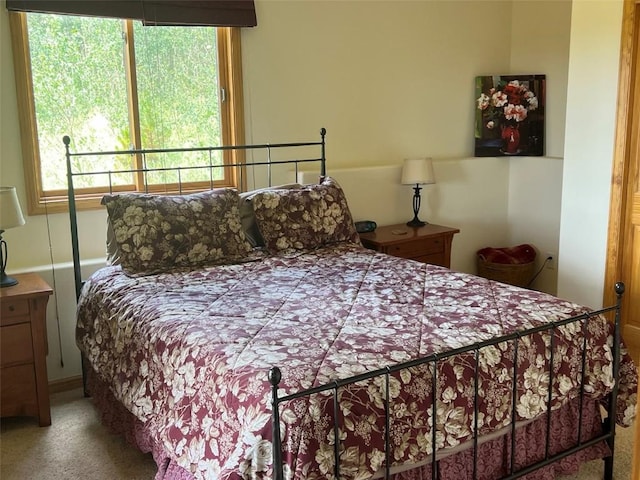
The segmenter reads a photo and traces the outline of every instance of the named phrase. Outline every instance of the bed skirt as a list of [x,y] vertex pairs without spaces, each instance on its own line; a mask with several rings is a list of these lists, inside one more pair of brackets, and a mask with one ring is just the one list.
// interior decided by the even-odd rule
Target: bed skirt
[[[164,450],[160,442],[154,440],[152,433],[115,398],[106,384],[100,380],[98,375],[90,367],[86,369],[87,377],[87,388],[100,415],[102,423],[114,433],[121,435],[132,445],[144,453],[151,453],[158,467],[155,480],[194,480],[194,476],[182,467],[176,464]],[[511,454],[511,435],[507,434],[478,445],[477,478],[486,480],[501,478],[509,473],[507,469]],[[520,467],[544,459],[547,422],[542,418],[519,428],[516,434],[516,465]],[[527,480],[552,480],[558,475],[576,474],[582,463],[607,456],[610,451],[605,441],[595,445],[522,477]],[[574,446],[578,430],[578,409],[574,404],[573,408],[564,408],[552,413],[550,454]],[[437,477],[441,480],[459,480],[473,477],[473,448],[450,454],[439,460]],[[602,433],[600,409],[597,401],[587,400],[583,407],[582,438],[586,440]],[[392,475],[393,480],[432,480],[431,465],[429,464]]]

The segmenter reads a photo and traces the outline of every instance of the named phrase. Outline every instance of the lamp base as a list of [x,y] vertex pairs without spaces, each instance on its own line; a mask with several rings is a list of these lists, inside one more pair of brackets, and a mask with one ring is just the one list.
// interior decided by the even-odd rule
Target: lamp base
[[3,272],[0,276],[0,288],[8,287],[16,285],[19,283],[15,278],[8,276]]
[[420,220],[417,217],[406,223],[407,226],[414,227],[419,227],[424,226],[428,223]]

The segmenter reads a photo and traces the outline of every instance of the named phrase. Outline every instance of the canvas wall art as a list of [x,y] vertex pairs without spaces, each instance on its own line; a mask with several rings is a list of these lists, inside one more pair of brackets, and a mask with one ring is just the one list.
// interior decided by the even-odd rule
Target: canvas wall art
[[475,157],[500,156],[544,156],[545,75],[536,75],[515,75],[477,76],[475,84],[476,95],[475,122]]

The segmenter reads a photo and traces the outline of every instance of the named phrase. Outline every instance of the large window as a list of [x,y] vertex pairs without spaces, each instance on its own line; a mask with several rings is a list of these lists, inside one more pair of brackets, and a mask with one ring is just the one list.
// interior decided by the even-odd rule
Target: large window
[[[66,205],[66,171],[62,136],[71,136],[73,151],[109,151],[113,150],[216,146],[242,143],[242,105],[239,51],[239,33],[237,28],[143,26],[139,21],[33,13],[11,13],[11,24],[27,189],[30,214],[46,211],[62,210]],[[176,164],[177,160],[170,155],[116,155],[107,157],[78,157],[73,170],[86,171],[165,167]],[[77,177],[75,183],[81,190],[80,203],[87,207],[94,207],[107,187],[123,190],[141,189],[141,176],[132,173],[118,176]],[[186,162],[193,165],[211,161],[218,166],[242,160],[229,153],[206,159],[195,152]],[[211,184],[210,172],[195,170],[180,179],[195,189]],[[213,179],[216,186],[235,185],[234,169],[217,168]],[[159,191],[170,191],[178,180],[167,173],[149,179]],[[180,165],[184,166],[186,158],[180,157]]]

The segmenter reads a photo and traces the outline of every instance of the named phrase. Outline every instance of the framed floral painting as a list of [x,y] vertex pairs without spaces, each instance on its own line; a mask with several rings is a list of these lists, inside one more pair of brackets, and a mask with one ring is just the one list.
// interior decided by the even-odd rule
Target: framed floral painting
[[545,75],[501,75],[499,76],[477,76],[475,84],[476,95],[475,124],[475,157],[500,156],[542,156],[544,152]]

